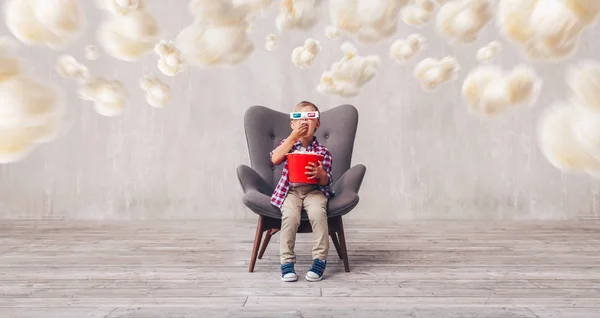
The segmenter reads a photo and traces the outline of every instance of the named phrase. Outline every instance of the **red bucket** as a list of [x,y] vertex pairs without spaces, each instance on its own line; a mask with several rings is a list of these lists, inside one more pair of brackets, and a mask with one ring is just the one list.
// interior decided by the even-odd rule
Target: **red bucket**
[[318,167],[318,162],[322,160],[324,156],[320,154],[312,153],[291,153],[287,154],[288,168],[288,172],[289,182],[293,183],[297,183],[318,184],[318,179],[308,179],[309,176],[304,173],[308,171],[306,168],[309,164],[311,162],[315,163]]

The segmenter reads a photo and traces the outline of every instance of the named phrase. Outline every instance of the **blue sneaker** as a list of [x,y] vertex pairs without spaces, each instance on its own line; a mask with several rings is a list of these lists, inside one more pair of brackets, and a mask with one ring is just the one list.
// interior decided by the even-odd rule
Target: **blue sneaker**
[[288,282],[292,282],[297,281],[298,278],[295,272],[294,267],[294,263],[293,263],[287,262],[289,263],[282,264],[281,266],[282,278],[281,276],[282,281]]
[[318,281],[322,280],[324,272],[326,267],[326,262],[328,261],[323,261],[319,259],[314,259],[314,260],[309,270],[306,275],[306,279],[309,281]]

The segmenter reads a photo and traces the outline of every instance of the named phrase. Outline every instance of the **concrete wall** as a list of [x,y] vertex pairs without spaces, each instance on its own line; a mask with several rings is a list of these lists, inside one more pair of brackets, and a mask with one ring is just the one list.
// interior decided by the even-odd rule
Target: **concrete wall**
[[[356,219],[523,219],[600,218],[598,182],[586,176],[564,175],[549,164],[539,151],[535,137],[535,124],[542,110],[566,93],[564,78],[565,67],[582,57],[597,58],[600,47],[598,28],[585,32],[576,56],[557,64],[532,64],[545,81],[539,103],[533,109],[520,109],[486,121],[470,116],[460,96],[460,87],[468,71],[475,65],[475,50],[493,40],[501,40],[505,46],[499,64],[509,68],[523,61],[518,51],[497,35],[494,23],[488,25],[474,44],[452,48],[429,27],[419,30],[400,23],[397,35],[381,44],[358,47],[360,55],[377,54],[383,58],[380,72],[356,98],[347,99],[336,96],[323,96],[315,91],[321,73],[342,56],[339,46],[345,39],[327,40],[323,31],[330,18],[324,9],[322,19],[311,31],[292,31],[278,38],[278,49],[271,52],[264,50],[265,36],[275,31],[276,4],[257,24],[257,29],[249,35],[256,45],[255,51],[242,65],[234,69],[192,69],[173,78],[160,75],[173,89],[174,99],[166,109],[156,109],[147,105],[136,81],[147,72],[158,74],[155,54],[150,54],[137,63],[121,62],[102,53],[97,61],[85,61],[83,46],[96,43],[95,33],[102,14],[88,1],[84,1],[90,25],[82,38],[65,50],[87,64],[93,74],[123,81],[129,89],[130,100],[123,114],[117,117],[103,117],[94,112],[92,105],[77,98],[75,82],[57,76],[53,64],[60,53],[40,47],[23,47],[19,50],[29,65],[29,72],[42,79],[61,83],[68,94],[67,122],[56,141],[41,146],[20,162],[0,166],[0,218],[137,219],[238,219],[256,217],[241,204],[241,191],[235,172],[236,165],[249,162],[243,130],[243,113],[249,105],[260,104],[287,112],[299,100],[312,100],[324,110],[343,103],[353,103],[360,111],[360,121],[353,162],[368,166],[359,206],[349,217]],[[417,61],[428,56],[441,58],[453,54],[462,66],[460,78],[431,93],[423,92],[411,73]],[[184,0],[148,0],[148,9],[157,16],[166,38],[172,38],[192,21]],[[428,47],[407,67],[399,66],[387,56],[391,42],[416,31],[428,37]],[[301,71],[289,59],[293,48],[301,45],[308,36],[320,40],[323,48],[313,68]],[[9,34],[4,22],[0,27],[3,34]]]

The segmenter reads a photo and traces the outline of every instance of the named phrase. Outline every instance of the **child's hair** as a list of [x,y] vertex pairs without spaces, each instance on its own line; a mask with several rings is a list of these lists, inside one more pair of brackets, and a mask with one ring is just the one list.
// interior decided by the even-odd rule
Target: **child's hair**
[[294,111],[299,111],[301,108],[306,107],[310,107],[315,111],[319,112],[319,108],[314,104],[310,102],[306,101],[301,101],[294,107]]

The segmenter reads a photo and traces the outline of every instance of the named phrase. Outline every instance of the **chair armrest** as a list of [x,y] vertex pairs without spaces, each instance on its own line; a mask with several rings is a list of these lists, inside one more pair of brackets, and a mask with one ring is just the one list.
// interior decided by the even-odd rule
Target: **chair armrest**
[[345,172],[336,180],[334,182],[332,187],[335,193],[341,193],[346,191],[350,191],[354,193],[358,194],[360,188],[366,171],[366,167],[361,164],[357,164],[349,169]]
[[237,168],[237,176],[244,193],[254,190],[269,196],[271,195],[273,191],[269,185],[255,170],[250,167],[246,165],[239,165]]

